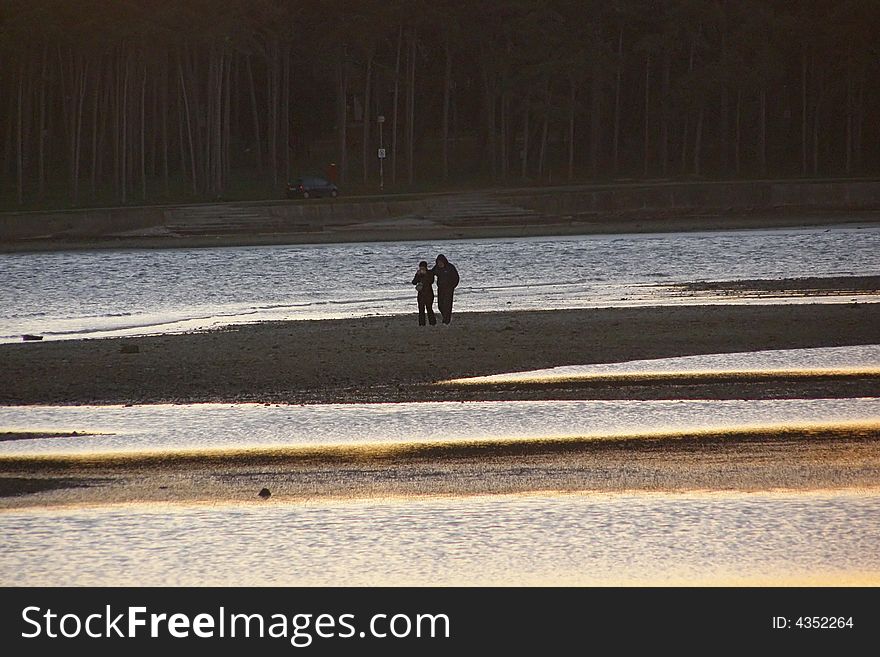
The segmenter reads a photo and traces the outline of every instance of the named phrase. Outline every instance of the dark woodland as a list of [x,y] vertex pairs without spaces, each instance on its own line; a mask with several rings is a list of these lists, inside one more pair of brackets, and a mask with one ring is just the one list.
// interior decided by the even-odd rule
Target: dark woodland
[[336,0],[3,0],[0,9],[0,201],[7,208],[279,197],[289,177],[308,173],[335,175],[345,194],[378,191],[380,129],[386,191],[412,191],[484,185],[550,184],[644,178],[681,179],[862,176],[880,172],[880,3],[876,0]]

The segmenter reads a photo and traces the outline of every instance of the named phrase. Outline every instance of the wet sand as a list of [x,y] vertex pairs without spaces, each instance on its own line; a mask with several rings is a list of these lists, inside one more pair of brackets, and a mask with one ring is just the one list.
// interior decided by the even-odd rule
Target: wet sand
[[811,277],[787,279],[757,279],[749,280],[696,282],[670,286],[686,292],[710,291],[736,295],[767,293],[782,295],[816,296],[841,294],[856,295],[875,295],[880,293],[880,276],[850,276],[846,277]]
[[[418,327],[415,316],[265,323],[183,335],[0,345],[0,403],[11,404],[214,402],[316,403],[512,399],[742,399],[880,396],[880,375],[871,372],[789,373],[762,375],[601,378],[591,381],[492,386],[436,385],[442,380],[562,366],[714,353],[880,343],[880,303],[690,306],[495,313],[456,313],[452,326]],[[309,450],[297,448],[128,455],[89,454],[66,457],[0,457],[0,508],[12,508],[134,502],[250,502],[262,504],[318,498],[496,494],[535,491],[755,491],[839,489],[880,490],[880,419],[875,424],[737,428],[727,432],[520,440]],[[264,486],[272,492],[268,501],[257,496]],[[25,436],[6,431],[4,441]]]
[[[402,496],[473,495],[546,491],[617,492],[759,491],[862,490],[880,492],[880,421],[874,423],[742,429],[719,432],[663,433],[635,436],[500,440],[454,443],[342,446],[327,448],[277,448],[193,452],[16,457],[0,457],[0,508],[16,508],[121,503],[272,503],[333,498],[378,498]],[[264,487],[272,493],[267,500],[258,495]]]
[[[575,365],[713,353],[880,343],[880,304],[710,305],[520,312],[456,313],[450,326],[418,327],[416,315],[340,320],[272,322],[199,333],[111,339],[0,344],[0,404],[73,404],[247,401],[293,403],[321,403],[476,399],[471,391],[438,388],[429,384],[448,379]],[[880,395],[877,377],[865,376],[841,380],[817,378],[787,379],[699,380],[623,385],[614,381],[576,389],[577,398],[619,398],[849,396]]]

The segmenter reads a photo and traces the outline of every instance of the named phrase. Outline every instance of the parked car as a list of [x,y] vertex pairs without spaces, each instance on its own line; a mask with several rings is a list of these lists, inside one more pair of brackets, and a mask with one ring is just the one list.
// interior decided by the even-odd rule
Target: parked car
[[338,187],[333,183],[323,178],[311,176],[305,176],[288,183],[286,196],[289,198],[301,198],[322,197],[327,196],[334,197],[338,196]]

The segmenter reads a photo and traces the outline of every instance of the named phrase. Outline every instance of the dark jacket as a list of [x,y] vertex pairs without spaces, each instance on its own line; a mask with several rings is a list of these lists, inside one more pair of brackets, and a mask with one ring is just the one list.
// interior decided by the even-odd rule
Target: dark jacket
[[417,291],[420,296],[433,296],[433,291],[434,275],[430,269],[427,272],[423,274],[419,271],[417,271],[412,281],[412,285],[416,286],[420,283],[422,283],[422,289]]
[[436,277],[438,290],[443,289],[454,289],[459,283],[460,278],[456,268],[442,255],[437,257],[445,262],[445,266],[441,268],[436,265],[430,270]]

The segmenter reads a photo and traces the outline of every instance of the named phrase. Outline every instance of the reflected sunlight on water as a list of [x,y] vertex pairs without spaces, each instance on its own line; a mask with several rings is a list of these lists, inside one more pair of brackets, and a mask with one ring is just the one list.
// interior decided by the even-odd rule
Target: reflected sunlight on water
[[[408,313],[415,311],[410,282],[415,263],[443,251],[454,261],[463,277],[455,297],[460,311],[528,310],[694,303],[768,303],[765,298],[694,291],[681,299],[681,290],[662,286],[699,281],[876,275],[880,270],[880,226],[870,225],[786,229],[461,240],[183,249],[115,250],[0,254],[0,342],[20,342],[22,333],[38,333],[52,339],[175,332],[267,320],[340,318]],[[803,299],[784,294],[775,296],[772,303],[879,301],[878,295],[844,293]],[[338,285],[351,277],[351,263],[370,262],[370,267],[359,269],[357,285]]]
[[851,346],[740,352],[639,360],[618,363],[564,366],[546,369],[449,380],[444,384],[469,385],[513,383],[543,383],[601,379],[693,378],[730,377],[754,378],[777,375],[796,376],[839,376],[880,375],[880,345],[857,345]]
[[841,399],[717,400],[619,400],[444,402],[306,405],[212,404],[120,406],[38,406],[0,407],[0,431],[90,433],[85,435],[0,442],[0,456],[108,452],[174,452],[190,450],[239,450],[252,448],[325,447],[334,445],[423,444],[467,441],[629,435],[694,431],[805,426],[818,424],[875,423],[880,421],[880,398]]
[[381,585],[766,585],[876,585],[880,580],[880,492],[839,492],[752,494],[536,494],[229,506],[126,506],[0,513],[0,582],[4,585]]

